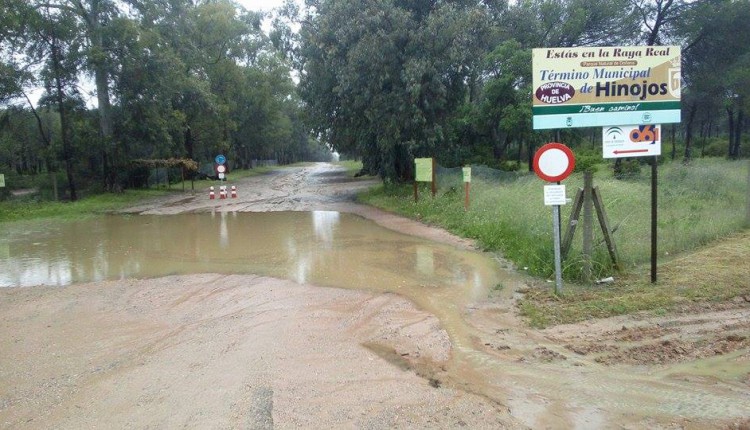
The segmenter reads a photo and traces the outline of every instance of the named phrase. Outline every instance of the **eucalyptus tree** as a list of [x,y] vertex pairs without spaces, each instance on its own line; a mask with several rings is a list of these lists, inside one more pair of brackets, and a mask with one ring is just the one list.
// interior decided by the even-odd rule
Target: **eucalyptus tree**
[[74,146],[72,106],[78,104],[78,70],[82,63],[83,42],[75,15],[68,9],[60,8],[54,3],[33,4],[11,0],[3,4],[4,19],[0,49],[2,56],[2,68],[9,73],[2,78],[2,94],[0,98],[9,101],[14,98],[24,97],[35,118],[44,147],[42,155],[50,172],[55,170],[52,154],[52,131],[49,127],[45,128],[42,119],[28,93],[29,86],[43,85],[47,94],[39,101],[39,106],[55,107],[60,120],[60,139],[62,143],[62,157],[65,166],[70,200],[77,200],[77,189],[74,170]]
[[[70,200],[77,201],[77,189],[73,165],[74,161],[72,107],[80,98],[78,92],[78,70],[82,60],[82,45],[76,20],[68,10],[49,7],[37,8],[34,14],[27,16],[27,38],[25,42],[26,49],[24,53],[31,61],[42,65],[40,76],[46,90],[46,96],[40,100],[40,105],[54,105],[60,118],[60,127],[62,146],[62,156],[66,173]],[[38,115],[34,109],[42,136],[49,145],[50,140],[45,134]]]
[[[696,115],[709,110],[718,105],[722,106],[726,119],[728,134],[728,148],[727,155],[731,158],[738,158],[740,154],[740,143],[747,112],[750,110],[750,28],[747,24],[750,19],[750,0],[723,0],[712,2],[703,2],[695,6],[685,15],[677,28],[686,45],[683,51],[683,74],[688,88],[687,97],[683,102],[688,104],[688,120],[686,124],[686,137],[691,137],[693,124],[690,114],[694,108]],[[685,158],[690,159],[690,139],[686,139],[687,146]]]
[[629,0],[522,0],[509,7],[508,11],[500,20],[501,26],[506,29],[507,38],[515,38],[524,48],[553,47],[596,46],[616,45],[634,41],[639,36],[639,20]]
[[[98,105],[99,138],[105,144],[104,157],[111,166],[116,158],[117,147],[114,146],[109,82],[112,60],[109,54],[109,45],[107,35],[107,25],[119,12],[115,1],[111,0],[29,0],[30,6],[38,10],[45,9],[66,16],[76,27],[76,35],[85,37],[80,44],[80,51],[84,56],[78,67],[93,74]],[[107,186],[114,186],[114,171],[109,168]]]
[[374,1],[353,1],[329,0],[316,3],[314,13],[302,24],[300,57],[302,62],[300,89],[313,129],[337,151],[362,156],[365,171],[390,180],[406,179],[413,174],[413,157],[442,153],[448,143],[447,127],[454,113],[470,93],[468,84],[480,74],[478,65],[484,49],[478,41],[489,34],[489,22],[485,8],[464,2],[378,0]]

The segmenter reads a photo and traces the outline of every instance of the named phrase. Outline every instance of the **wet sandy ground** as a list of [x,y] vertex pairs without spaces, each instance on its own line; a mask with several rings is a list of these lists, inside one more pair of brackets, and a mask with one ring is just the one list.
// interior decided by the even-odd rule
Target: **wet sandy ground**
[[[750,355],[747,347],[749,308],[743,304],[698,315],[658,318],[624,317],[538,331],[526,328],[516,314],[514,300],[527,281],[509,271],[511,278],[502,292],[464,309],[465,322],[441,321],[400,296],[319,287],[254,276],[197,275],[81,284],[63,288],[0,288],[0,427],[6,428],[274,428],[727,428],[747,426],[750,418]],[[168,214],[195,211],[335,210],[360,214],[390,228],[468,249],[471,243],[436,229],[350,202],[355,192],[373,182],[345,180],[331,165],[317,165],[238,181],[238,199],[210,200],[206,195],[176,196],[132,209],[132,213]],[[696,361],[686,353],[709,344],[715,361]],[[632,348],[656,344],[655,352],[638,354]],[[669,349],[679,352],[679,360],[664,355]]]
[[63,288],[40,287],[3,291],[0,372],[0,428],[329,428],[334,427],[361,428],[448,427],[499,428],[514,425],[503,408],[490,400],[455,389],[437,389],[415,371],[397,364],[407,356],[419,361],[445,362],[450,354],[450,341],[437,320],[395,295],[374,296],[353,291],[307,286],[277,279],[247,276],[195,275],[180,277],[81,284]]

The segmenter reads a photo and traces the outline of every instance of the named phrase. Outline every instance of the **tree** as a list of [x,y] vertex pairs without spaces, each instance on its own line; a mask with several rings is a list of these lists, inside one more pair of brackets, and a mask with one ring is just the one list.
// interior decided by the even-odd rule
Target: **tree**
[[413,157],[436,154],[447,145],[446,128],[452,119],[452,115],[470,93],[468,83],[478,76],[478,66],[484,48],[479,41],[489,36],[489,23],[485,9],[458,2],[399,1],[387,0],[354,2],[334,0],[317,3],[317,13],[304,23],[301,30],[302,44],[300,52],[303,66],[300,87],[313,129],[337,151],[361,156],[365,172],[378,174],[386,180],[405,180],[413,175]]
[[53,11],[48,8],[40,13],[36,33],[43,44],[37,47],[39,53],[45,53],[40,49],[46,49],[48,57],[44,75],[47,93],[56,105],[60,118],[61,135],[63,150],[63,156],[71,201],[78,200],[73,164],[74,158],[72,128],[69,108],[72,96],[76,95],[77,75],[77,70],[79,63],[80,46],[76,36],[77,31],[76,24],[67,10]]
[[[679,27],[679,33],[687,40],[687,45],[683,52],[683,75],[688,88],[686,101],[697,110],[706,111],[713,106],[722,105],[726,115],[728,132],[728,157],[738,158],[745,114],[750,100],[750,32],[747,23],[750,18],[750,2],[746,0],[731,1],[705,2],[690,9]],[[692,136],[693,121],[689,114],[686,126],[686,136]],[[685,156],[689,159],[689,145]]]

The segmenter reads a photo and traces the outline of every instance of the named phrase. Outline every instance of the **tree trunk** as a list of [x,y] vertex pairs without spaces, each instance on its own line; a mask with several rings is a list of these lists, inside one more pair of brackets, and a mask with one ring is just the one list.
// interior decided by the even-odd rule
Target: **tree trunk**
[[63,84],[61,78],[61,69],[59,49],[54,41],[51,50],[56,89],[56,97],[59,111],[61,127],[63,147],[63,157],[65,162],[66,172],[70,194],[71,201],[76,201],[78,198],[74,179],[72,158],[73,157],[69,125],[64,100]]
[[735,139],[734,148],[734,158],[739,159],[741,155],[741,139],[742,131],[744,120],[744,109],[740,106],[735,124],[734,141]]
[[691,148],[693,128],[694,121],[697,110],[697,103],[692,103],[689,107],[688,113],[688,117],[686,125],[685,146],[685,150],[683,162],[685,164],[689,163],[692,157],[692,148]]
[[87,24],[91,48],[90,61],[94,69],[94,77],[97,95],[99,123],[99,134],[104,147],[105,160],[104,164],[105,174],[105,184],[107,188],[113,191],[119,190],[119,186],[116,182],[117,176],[116,172],[119,155],[113,137],[113,123],[111,115],[111,105],[109,96],[108,77],[100,14],[101,10],[101,0],[89,0],[90,9],[88,13],[82,11],[84,20]]
[[729,142],[728,153],[728,158],[732,159],[736,158],[734,152],[734,146],[735,124],[734,111],[732,107],[727,107],[726,109],[728,117]]
[[496,161],[501,161],[505,158],[505,153],[511,141],[510,135],[506,134],[504,139],[500,142],[499,134],[494,129],[492,133],[494,142],[493,147],[493,156]]
[[194,159],[194,141],[191,129],[189,125],[187,125],[184,135],[184,144],[188,159]]
[[533,164],[534,154],[535,145],[533,141],[531,139],[528,143],[528,168],[529,172],[534,172]]
[[673,161],[676,157],[676,128],[674,124],[671,124],[670,132],[671,146],[672,144],[671,158]]

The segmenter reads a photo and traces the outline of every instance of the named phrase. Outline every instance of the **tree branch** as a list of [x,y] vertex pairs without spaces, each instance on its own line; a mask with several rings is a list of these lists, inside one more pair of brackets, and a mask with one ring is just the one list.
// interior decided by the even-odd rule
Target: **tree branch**
[[51,146],[51,142],[49,137],[45,132],[43,126],[42,121],[38,113],[34,107],[30,99],[25,91],[21,90],[21,92],[28,103],[31,110],[33,114],[36,119],[37,125],[43,140],[47,147]]

